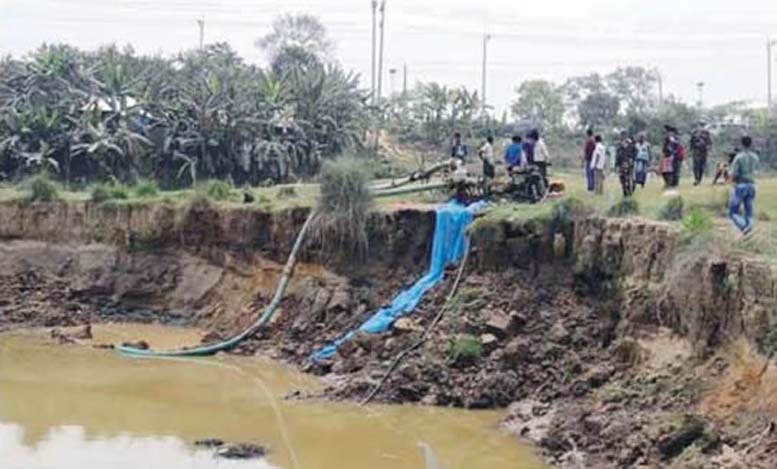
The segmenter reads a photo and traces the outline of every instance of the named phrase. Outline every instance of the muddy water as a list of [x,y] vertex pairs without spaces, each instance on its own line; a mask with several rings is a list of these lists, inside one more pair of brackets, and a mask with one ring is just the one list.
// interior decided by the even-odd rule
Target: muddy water
[[[7,469],[162,468],[166,469],[235,468],[387,469],[431,467],[453,469],[531,469],[543,467],[531,451],[495,428],[500,414],[407,407],[382,407],[360,408],[350,405],[285,401],[280,398],[293,389],[316,389],[318,382],[279,365],[259,360],[222,357],[204,360],[139,360],[81,346],[55,346],[39,334],[0,335],[0,467]],[[250,462],[217,460],[210,451],[195,448],[191,442],[206,437],[238,442],[256,442],[271,448],[268,459]],[[147,329],[141,335],[156,345],[177,344],[195,338],[196,332]],[[97,329],[97,340],[129,339],[139,331],[123,328]]]

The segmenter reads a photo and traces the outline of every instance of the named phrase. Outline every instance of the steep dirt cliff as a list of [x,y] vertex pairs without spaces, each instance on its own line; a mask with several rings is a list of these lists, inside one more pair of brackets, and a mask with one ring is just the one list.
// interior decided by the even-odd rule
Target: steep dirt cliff
[[[457,295],[448,303],[453,275],[427,296],[414,315],[383,336],[358,336],[332,361],[313,365],[309,359],[312,351],[358,325],[426,269],[435,220],[433,211],[375,212],[369,223],[370,256],[356,259],[350,252],[325,253],[309,245],[276,321],[236,351],[245,354],[263,353],[328,376],[327,398],[360,399],[378,383],[396,356],[414,345],[444,306],[447,312],[421,345],[389,377],[375,399],[385,402],[408,402],[473,408],[510,406],[507,426],[522,438],[535,442],[554,466],[571,467],[770,467],[761,463],[777,446],[777,437],[768,431],[773,409],[761,403],[777,389],[777,376],[752,349],[773,347],[770,331],[776,319],[774,273],[765,262],[690,240],[672,225],[636,219],[582,218],[561,223],[557,220],[488,220],[472,228],[473,251]],[[283,261],[308,212],[300,209],[277,213],[210,205],[141,207],[62,202],[51,204],[0,203],[0,328],[74,325],[97,321],[151,321],[198,325],[212,332],[208,340],[231,334],[253,321],[275,286]],[[735,364],[727,350],[733,343],[745,344],[747,366]]]
[[[193,324],[230,333],[251,322],[274,290],[284,261],[308,212],[305,208],[273,213],[258,210],[199,204],[183,207],[166,206],[99,205],[77,202],[34,204],[15,202],[0,204],[0,260],[3,294],[0,329],[20,325],[67,325],[99,320],[147,320]],[[352,306],[352,301],[373,307],[378,301],[373,292],[390,283],[386,278],[407,278],[424,270],[434,226],[434,212],[409,211],[375,212],[368,225],[370,256],[356,258],[349,252],[324,253],[314,245],[307,246],[289,292],[289,304],[304,305],[315,315],[331,309],[341,312]]]
[[594,218],[578,221],[575,231],[576,272],[580,287],[594,294],[616,296],[622,303],[621,312],[628,325],[649,324],[666,326],[692,341],[697,353],[703,355],[723,344],[743,337],[755,344],[762,344],[777,321],[777,296],[774,272],[768,263],[752,256],[721,248],[705,239],[688,239],[677,229],[667,224],[642,220],[630,220]]

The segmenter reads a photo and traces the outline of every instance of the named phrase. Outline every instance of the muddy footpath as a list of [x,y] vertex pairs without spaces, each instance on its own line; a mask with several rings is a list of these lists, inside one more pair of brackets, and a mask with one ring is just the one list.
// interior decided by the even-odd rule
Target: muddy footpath
[[[399,320],[392,331],[381,335],[356,335],[332,360],[316,364],[309,359],[314,351],[353,329],[424,271],[434,214],[405,213],[385,216],[371,233],[372,260],[350,265],[345,258],[324,258],[311,253],[298,268],[280,314],[271,325],[230,353],[269,356],[323,377],[327,389],[319,395],[293,394],[288,397],[362,401],[385,379],[373,402],[505,410],[504,427],[521,439],[533,443],[551,466],[566,468],[679,467],[697,468],[773,468],[777,446],[777,371],[766,359],[772,345],[769,331],[777,319],[775,284],[770,267],[756,259],[690,249],[671,226],[640,220],[585,219],[561,230],[544,223],[518,221],[483,224],[473,231],[473,251],[455,295],[449,300],[456,271],[426,297],[414,315]],[[204,343],[229,336],[251,323],[272,294],[287,247],[304,214],[286,215],[282,219],[246,218],[244,214],[194,213],[209,223],[193,222],[176,236],[138,247],[127,244],[128,235],[96,240],[93,234],[105,229],[106,214],[87,208],[74,223],[72,209],[0,234],[0,332],[20,328],[58,329],[104,322],[149,322],[179,326],[195,326],[208,331]],[[138,231],[162,214],[110,214],[118,227]],[[58,216],[61,227],[93,226],[64,242],[43,229]],[[386,374],[403,351],[407,355],[386,378]],[[54,334],[61,342],[69,342],[66,334]]]

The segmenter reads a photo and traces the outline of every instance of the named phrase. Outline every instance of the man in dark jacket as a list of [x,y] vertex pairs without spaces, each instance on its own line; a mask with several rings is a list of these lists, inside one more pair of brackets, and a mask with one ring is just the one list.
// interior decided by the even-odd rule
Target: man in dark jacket
[[616,151],[616,169],[618,170],[623,193],[624,197],[632,197],[635,187],[634,173],[636,154],[636,148],[634,142],[624,130],[621,134],[621,138]]
[[705,129],[705,122],[699,122],[698,126],[691,135],[689,147],[692,153],[694,178],[694,185],[701,184],[706,169],[709,151],[712,143],[710,132]]
[[583,161],[587,184],[587,189],[589,192],[593,192],[595,187],[594,180],[594,170],[592,166],[592,159],[596,146],[593,129],[589,128],[586,133],[586,138],[584,146],[584,157]]
[[450,157],[458,159],[466,163],[468,158],[468,149],[467,145],[462,143],[461,133],[455,132],[453,138],[453,143]]

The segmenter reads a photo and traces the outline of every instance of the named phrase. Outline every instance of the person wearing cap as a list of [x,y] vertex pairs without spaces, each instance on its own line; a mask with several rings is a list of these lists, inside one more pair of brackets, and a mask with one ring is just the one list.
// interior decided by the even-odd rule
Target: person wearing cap
[[[756,195],[756,188],[754,176],[759,163],[759,158],[752,150],[752,137],[746,136],[741,139],[742,150],[735,158],[731,166],[731,177],[734,184],[729,204],[729,217],[742,235],[746,236],[752,232],[754,225],[754,203]],[[744,217],[740,212],[744,207]]]
[[692,153],[694,180],[694,186],[701,184],[704,174],[706,171],[709,149],[712,143],[710,132],[706,128],[706,124],[702,121],[700,121],[690,138],[689,146]]

